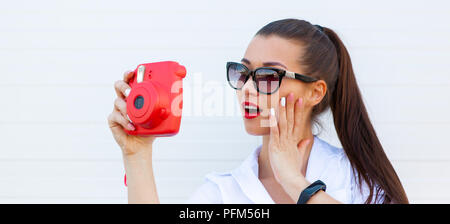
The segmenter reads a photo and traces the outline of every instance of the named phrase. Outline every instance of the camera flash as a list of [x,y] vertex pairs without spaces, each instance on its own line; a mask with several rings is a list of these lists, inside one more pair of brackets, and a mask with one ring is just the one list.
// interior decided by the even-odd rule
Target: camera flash
[[144,65],[140,65],[138,68],[136,80],[137,84],[138,83],[142,82],[144,78],[145,68],[145,66]]

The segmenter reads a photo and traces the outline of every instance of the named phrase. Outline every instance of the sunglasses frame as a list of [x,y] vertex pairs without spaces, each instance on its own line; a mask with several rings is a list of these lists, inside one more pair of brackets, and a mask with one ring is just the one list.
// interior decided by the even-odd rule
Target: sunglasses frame
[[[248,67],[241,63],[233,62],[227,62],[226,67],[227,76],[227,80],[229,84],[232,88],[237,90],[241,90],[243,88],[237,88],[232,85],[230,80],[229,73],[229,69],[231,65],[240,65],[244,67],[248,74],[245,79],[244,84],[247,82],[250,77],[252,77],[253,83],[255,88],[258,92],[263,94],[270,95],[276,92],[277,92],[281,85],[281,83],[284,77],[286,77],[298,80],[306,83],[310,83],[320,80],[313,77],[308,76],[285,70],[271,67],[260,67],[253,70],[250,70]],[[255,75],[257,71],[262,69],[266,69],[274,71],[279,75],[279,80],[277,88],[273,91],[269,93],[261,92],[255,80]]]

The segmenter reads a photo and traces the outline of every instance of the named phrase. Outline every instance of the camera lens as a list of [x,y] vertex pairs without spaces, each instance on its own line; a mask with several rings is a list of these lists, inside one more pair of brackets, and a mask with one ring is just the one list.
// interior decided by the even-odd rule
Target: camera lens
[[144,103],[144,98],[141,96],[139,96],[135,99],[134,104],[135,108],[137,109],[141,109],[143,107]]

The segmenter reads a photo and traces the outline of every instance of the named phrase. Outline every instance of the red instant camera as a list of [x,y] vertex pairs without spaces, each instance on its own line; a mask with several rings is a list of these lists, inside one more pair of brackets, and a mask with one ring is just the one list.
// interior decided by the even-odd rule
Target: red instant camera
[[124,129],[127,134],[134,135],[144,136],[148,135],[161,136],[171,136],[177,134],[180,127],[182,107],[182,79],[186,76],[186,71],[185,67],[173,61],[157,62],[138,65],[130,82],[131,90],[126,100],[127,104],[127,114],[129,118],[135,126],[135,130],[131,131]]

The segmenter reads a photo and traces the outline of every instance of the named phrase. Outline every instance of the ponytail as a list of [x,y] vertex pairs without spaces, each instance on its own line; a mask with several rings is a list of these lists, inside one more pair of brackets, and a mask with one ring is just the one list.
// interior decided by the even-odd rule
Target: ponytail
[[328,37],[334,45],[337,53],[338,67],[338,73],[335,87],[331,96],[330,105],[333,115],[336,130],[341,143],[353,168],[359,174],[357,179],[360,189],[364,180],[370,188],[370,194],[365,203],[371,203],[374,195],[377,202],[380,198],[385,203],[409,203],[406,194],[398,177],[393,167],[387,157],[371,123],[360,92],[359,88],[357,84],[349,54],[346,48],[335,32],[328,28],[323,27],[323,31]]

